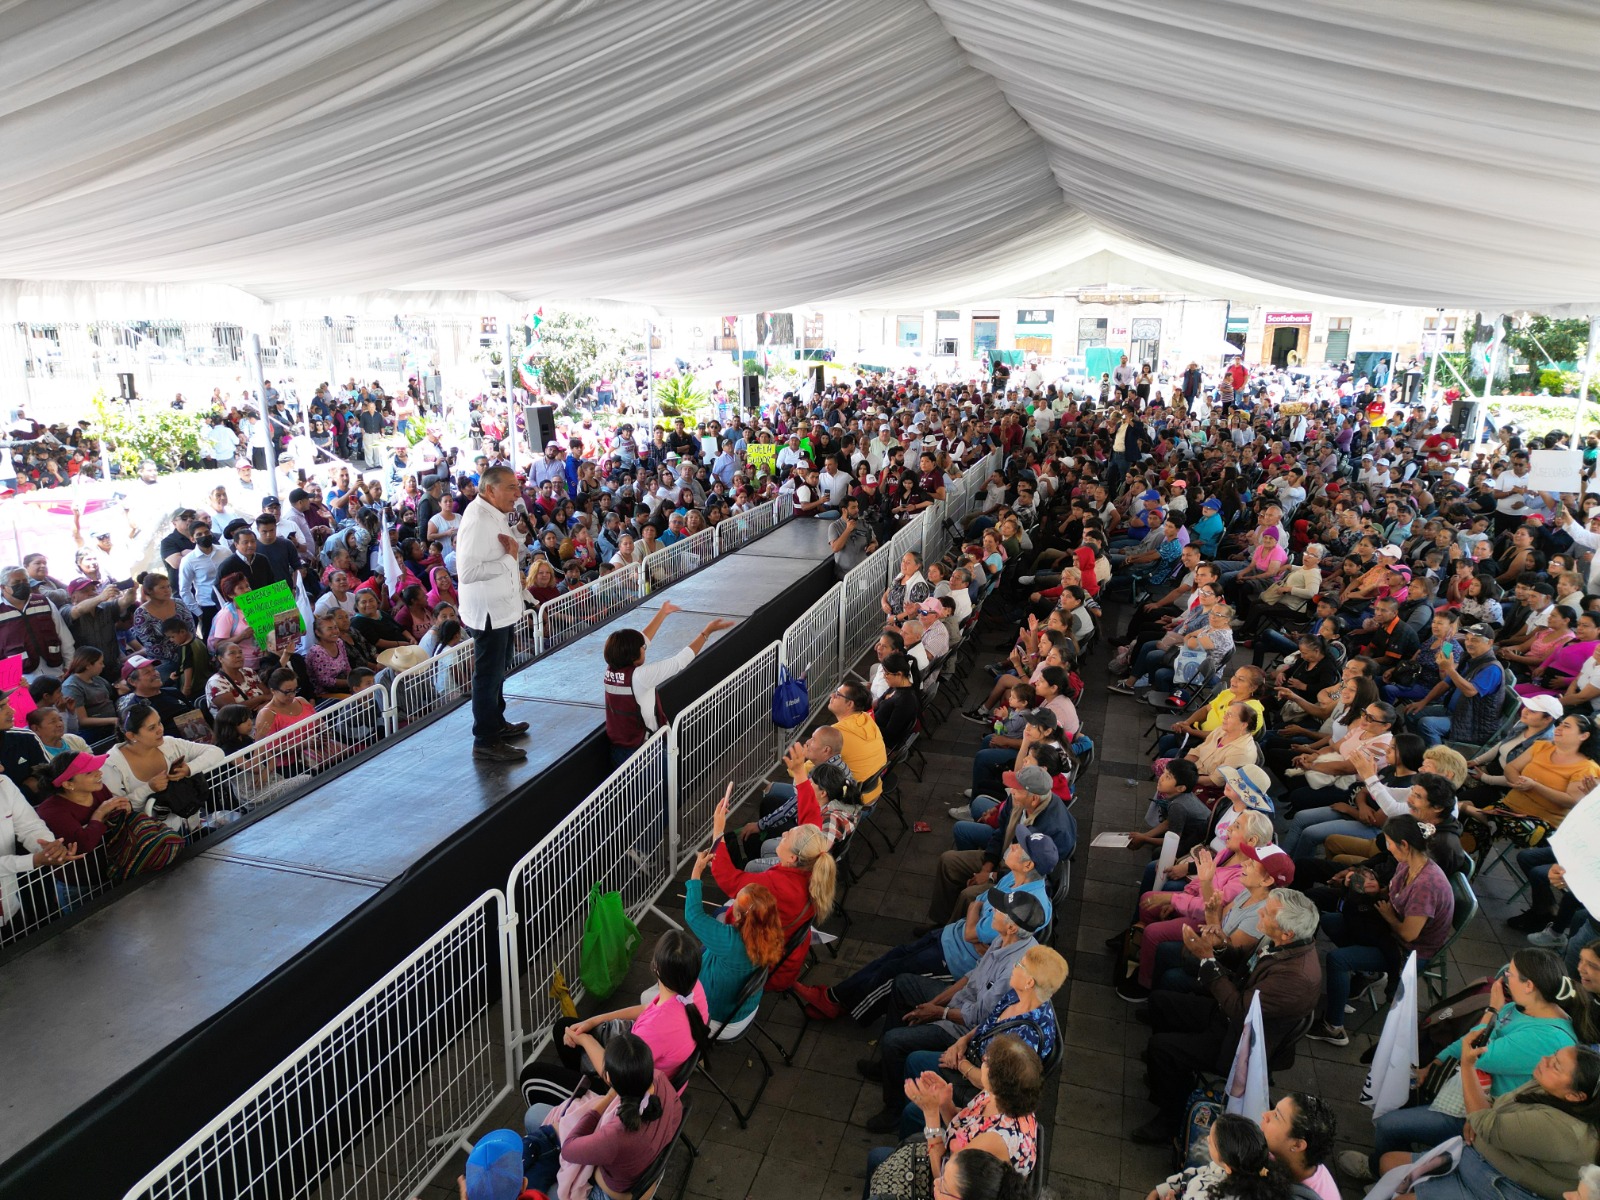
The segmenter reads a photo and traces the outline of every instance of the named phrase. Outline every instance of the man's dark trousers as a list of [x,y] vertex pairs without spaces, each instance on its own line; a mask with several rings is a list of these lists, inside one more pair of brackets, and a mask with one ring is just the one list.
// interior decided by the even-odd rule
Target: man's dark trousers
[[511,625],[495,629],[492,618],[486,618],[486,628],[482,631],[473,631],[475,658],[472,696],[473,722],[474,744],[485,745],[495,742],[498,734],[505,728],[503,685],[509,672],[514,629]]

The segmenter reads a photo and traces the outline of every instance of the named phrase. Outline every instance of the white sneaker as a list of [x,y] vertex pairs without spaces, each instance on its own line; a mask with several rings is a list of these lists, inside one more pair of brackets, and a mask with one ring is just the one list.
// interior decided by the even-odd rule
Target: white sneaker
[[949,814],[953,819],[960,821],[971,821],[971,815],[970,806],[965,804],[953,806],[947,810]]
[[1370,1166],[1368,1155],[1358,1151],[1348,1150],[1339,1152],[1335,1159],[1335,1164],[1340,1174],[1355,1183],[1362,1184],[1373,1182],[1375,1178]]
[[1567,935],[1556,930],[1553,924],[1545,929],[1528,935],[1527,940],[1530,945],[1543,948],[1547,948],[1559,952],[1566,949],[1569,939]]

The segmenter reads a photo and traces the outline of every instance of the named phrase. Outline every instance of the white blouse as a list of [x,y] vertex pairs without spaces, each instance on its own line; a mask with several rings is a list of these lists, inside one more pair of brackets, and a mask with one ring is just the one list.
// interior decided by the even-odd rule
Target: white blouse
[[[155,791],[150,784],[138,778],[128,763],[122,746],[118,745],[110,751],[102,770],[104,786],[114,795],[126,797],[136,811],[153,815]],[[189,764],[192,774],[203,774],[220,764],[227,755],[216,746],[165,736],[160,748],[170,770],[173,765],[181,761]]]

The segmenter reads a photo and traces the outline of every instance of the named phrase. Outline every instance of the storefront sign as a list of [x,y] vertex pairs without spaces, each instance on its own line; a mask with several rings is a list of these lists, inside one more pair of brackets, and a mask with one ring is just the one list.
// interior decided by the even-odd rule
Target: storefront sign
[[1309,325],[1312,320],[1312,314],[1308,312],[1267,312],[1264,318],[1265,325]]

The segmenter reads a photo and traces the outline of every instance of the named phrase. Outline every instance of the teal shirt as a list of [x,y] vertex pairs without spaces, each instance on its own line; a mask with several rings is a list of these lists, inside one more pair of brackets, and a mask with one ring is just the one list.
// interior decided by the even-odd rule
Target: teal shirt
[[687,925],[703,946],[700,982],[705,994],[712,1028],[716,1029],[724,1022],[736,1021],[753,1011],[761,1001],[761,991],[756,992],[737,1012],[733,1011],[741,987],[755,969],[749,958],[739,931],[736,927],[725,924],[705,911],[702,898],[702,880],[690,879],[686,884],[685,914]]
[[[1489,1043],[1477,1061],[1478,1069],[1491,1075],[1490,1098],[1496,1098],[1530,1082],[1532,1069],[1545,1056],[1578,1043],[1571,1023],[1567,1018],[1540,1018],[1527,1016],[1512,1003],[1506,1003],[1491,1026]],[[1461,1043],[1460,1038],[1440,1052],[1439,1058],[1460,1058]]]

